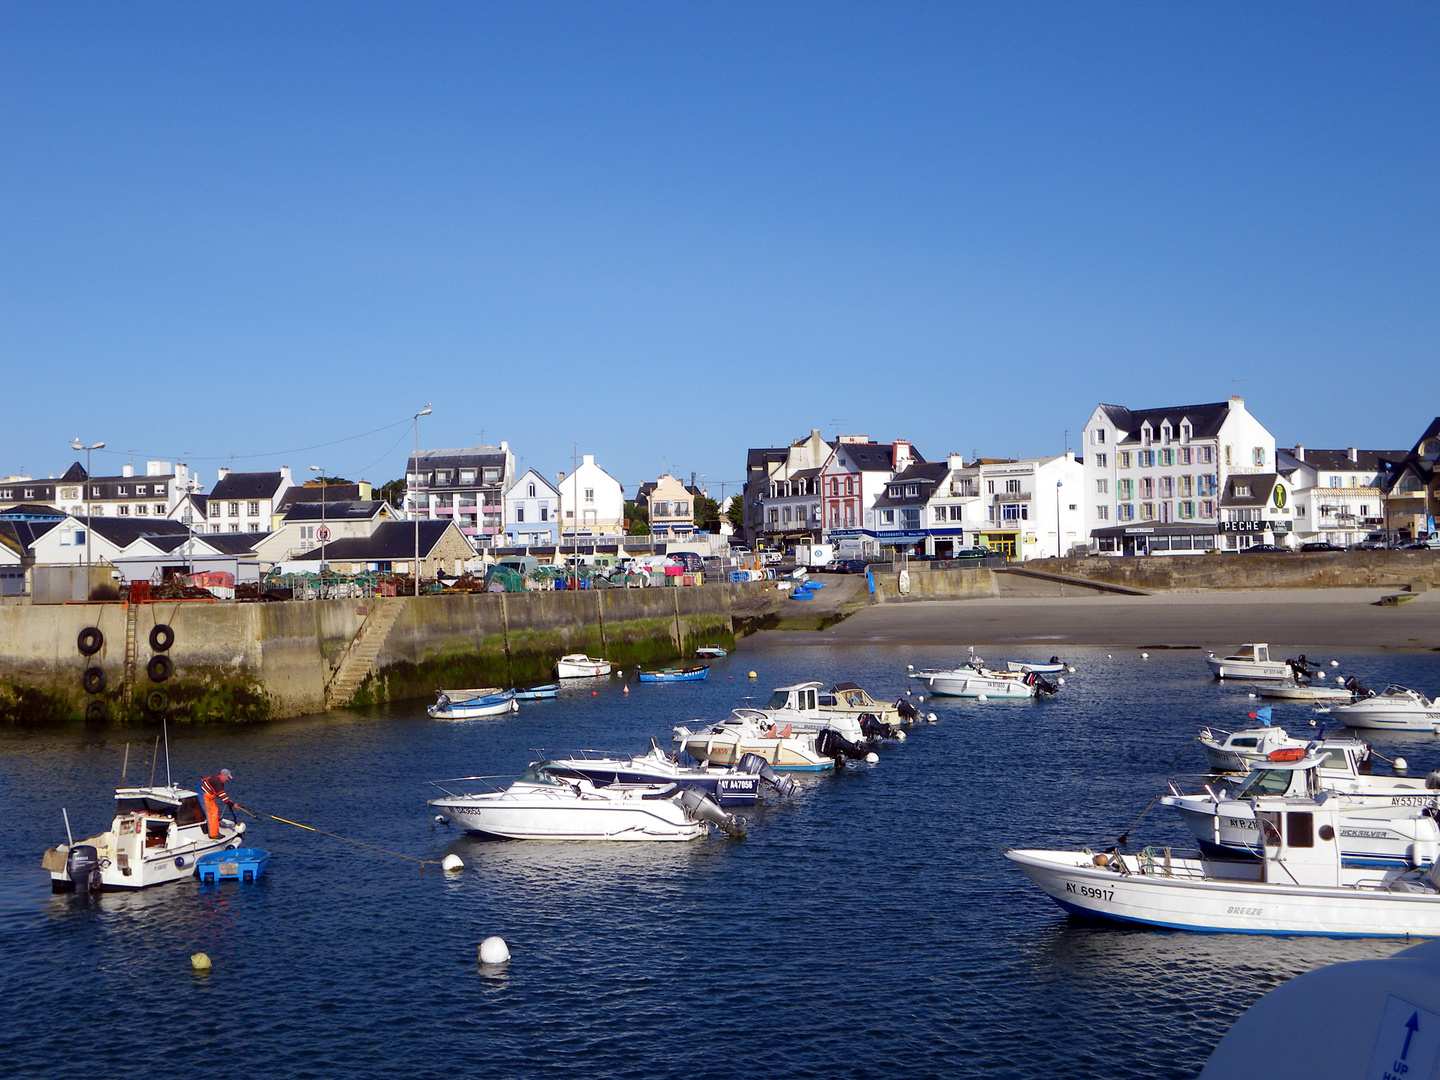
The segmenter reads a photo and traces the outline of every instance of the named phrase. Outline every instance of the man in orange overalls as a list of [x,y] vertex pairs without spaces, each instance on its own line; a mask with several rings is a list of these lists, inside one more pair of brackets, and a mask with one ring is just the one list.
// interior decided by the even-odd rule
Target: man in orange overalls
[[201,792],[205,805],[208,834],[212,839],[219,839],[221,815],[220,804],[223,803],[230,808],[233,816],[235,803],[228,797],[225,788],[225,783],[234,777],[228,769],[222,768],[216,776],[203,778],[201,786]]

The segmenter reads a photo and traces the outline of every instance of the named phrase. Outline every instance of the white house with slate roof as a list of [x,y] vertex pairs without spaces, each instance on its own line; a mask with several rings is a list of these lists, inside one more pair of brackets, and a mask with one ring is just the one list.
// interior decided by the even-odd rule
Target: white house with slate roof
[[[1251,491],[1264,484],[1258,477],[1270,476],[1267,501],[1276,487],[1276,449],[1273,435],[1246,411],[1243,399],[1234,396],[1225,402],[1134,410],[1118,405],[1098,405],[1084,427],[1084,515],[1092,550],[1105,554],[1194,553],[1217,549],[1234,550],[1293,531],[1293,517],[1270,515],[1252,503],[1254,495],[1237,496],[1231,478],[1255,476]],[[1238,502],[1222,506],[1222,495],[1229,491]]]
[[1385,528],[1385,486],[1394,465],[1406,457],[1404,450],[1318,449],[1298,445],[1292,449],[1279,449],[1279,473],[1292,483],[1296,542],[1319,541],[1345,547],[1364,541],[1368,532]]
[[210,526],[219,525],[218,532],[270,532],[276,507],[288,489],[295,486],[288,466],[282,466],[278,472],[235,472],[222,468],[216,483],[206,501],[206,515]]
[[883,494],[890,477],[923,459],[906,440],[897,440],[891,444],[879,444],[864,436],[841,436],[819,474],[822,523],[827,541],[877,539],[875,502]]

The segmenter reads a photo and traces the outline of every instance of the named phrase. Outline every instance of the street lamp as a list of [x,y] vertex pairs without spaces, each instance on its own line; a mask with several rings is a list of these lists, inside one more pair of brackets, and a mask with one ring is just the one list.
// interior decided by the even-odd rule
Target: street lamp
[[1061,526],[1061,490],[1063,486],[1063,480],[1057,480],[1056,485],[1057,543],[1057,559],[1063,555],[1063,536]]
[[321,466],[311,464],[309,469],[318,473],[321,487],[321,502],[322,518],[319,535],[321,541],[320,564],[320,572],[323,587],[323,576],[325,569],[325,545],[328,538],[328,529],[325,516],[325,479],[324,472]]
[[414,425],[415,453],[411,473],[414,480],[414,493],[412,497],[411,510],[414,515],[414,585],[413,594],[418,598],[420,577],[419,530],[418,503],[419,485],[418,436],[418,421],[419,417],[431,414],[431,406],[429,402],[425,407],[413,416]]
[[91,509],[90,505],[91,491],[91,460],[90,455],[93,450],[100,449],[106,445],[103,441],[88,445],[83,445],[79,437],[75,437],[71,444],[72,449],[86,451],[86,473],[84,485],[86,512],[86,582],[85,589],[87,602],[91,595],[91,542],[90,538],[91,528]]

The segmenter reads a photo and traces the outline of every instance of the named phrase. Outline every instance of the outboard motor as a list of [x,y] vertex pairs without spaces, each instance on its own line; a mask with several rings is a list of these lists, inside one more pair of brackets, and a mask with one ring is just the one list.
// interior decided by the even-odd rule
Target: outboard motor
[[1436,790],[1440,790],[1440,771],[1433,771],[1427,774],[1425,781],[1425,785],[1427,789]]
[[443,709],[451,704],[451,699],[443,691],[437,692],[437,699],[435,705],[436,709]]
[[764,758],[752,752],[747,752],[740,759],[736,767],[737,771],[749,775],[757,775],[772,786],[781,795],[787,797],[794,795],[798,790],[798,785],[792,778],[777,773]]
[[921,714],[919,709],[909,701],[902,697],[895,702],[896,708],[901,717],[910,722],[917,722],[920,718]]
[[98,889],[101,881],[98,852],[94,845],[76,845],[69,850],[66,860],[66,873],[78,894],[88,894],[92,888]]
[[842,768],[845,759],[865,760],[869,752],[863,747],[844,738],[839,732],[832,728],[824,728],[817,735],[815,741],[815,749],[818,754],[832,758],[837,769]]
[[1057,694],[1060,688],[1056,683],[1052,683],[1036,672],[1031,671],[1026,673],[1023,678],[1025,684],[1036,688],[1037,692],[1049,695]]
[[862,732],[869,739],[894,739],[898,737],[898,733],[895,728],[882,722],[874,714],[864,713],[859,716],[859,725]]
[[1343,686],[1358,698],[1373,696],[1373,693],[1365,687],[1354,675],[1347,677],[1344,681]]
[[742,836],[745,832],[743,819],[735,815],[726,814],[716,802],[702,789],[694,785],[687,785],[675,796],[675,800],[692,820],[713,824],[723,832],[731,836]]

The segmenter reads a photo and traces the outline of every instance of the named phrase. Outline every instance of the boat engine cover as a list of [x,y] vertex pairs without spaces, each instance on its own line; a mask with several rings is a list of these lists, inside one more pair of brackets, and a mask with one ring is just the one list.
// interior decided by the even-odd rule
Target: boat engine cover
[[743,835],[744,831],[742,818],[725,813],[720,807],[703,789],[693,785],[687,785],[675,796],[675,800],[693,820],[710,823],[729,835]]
[[76,891],[80,893],[88,893],[93,886],[98,886],[100,880],[98,851],[94,845],[78,845],[71,848],[66,858],[66,874],[74,885]]
[[787,797],[792,796],[798,789],[798,785],[792,778],[779,774],[760,755],[750,752],[742,756],[736,767],[737,771],[750,775],[757,775],[772,786],[780,794]]

